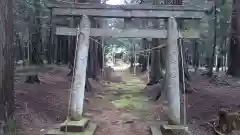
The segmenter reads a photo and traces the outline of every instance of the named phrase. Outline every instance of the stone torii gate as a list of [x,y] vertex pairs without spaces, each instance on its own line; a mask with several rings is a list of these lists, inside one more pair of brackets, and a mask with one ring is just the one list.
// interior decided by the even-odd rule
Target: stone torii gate
[[[89,36],[98,37],[132,38],[158,38],[167,39],[167,60],[170,61],[167,67],[167,85],[167,95],[169,103],[169,117],[173,124],[180,124],[180,100],[178,58],[178,40],[181,34],[181,38],[196,39],[201,37],[198,29],[189,31],[183,30],[178,30],[176,19],[185,19],[183,20],[193,19],[199,21],[206,16],[204,12],[208,9],[205,9],[206,5],[202,7],[201,6],[185,5],[151,5],[147,4],[118,6],[114,5],[92,4],[77,4],[59,3],[61,2],[48,5],[52,12],[52,17],[59,16],[69,16],[82,17],[80,23],[80,29],[74,28],[55,26],[51,29],[54,35],[78,36],[77,45],[77,55],[75,63],[75,75],[71,95],[71,99],[70,120],[68,120],[63,124],[58,132],[50,132],[47,134],[64,134],[64,132],[88,132],[88,128],[84,129],[88,123],[87,119],[82,118],[85,87],[85,77],[86,73],[89,43]],[[89,17],[116,18],[139,18],[164,19],[168,20],[168,25],[167,30],[145,29],[117,29],[103,28],[91,28]],[[94,129],[97,126],[87,126]],[[92,134],[95,132],[89,132]]]

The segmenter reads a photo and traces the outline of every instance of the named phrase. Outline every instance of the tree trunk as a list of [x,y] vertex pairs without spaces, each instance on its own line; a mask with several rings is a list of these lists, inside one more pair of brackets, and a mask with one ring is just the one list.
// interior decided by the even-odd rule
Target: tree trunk
[[[43,64],[43,61],[40,56],[40,50],[42,43],[41,28],[40,11],[40,0],[34,0],[34,5],[35,11],[33,19],[33,25],[34,25],[32,29],[31,44],[32,47],[31,52],[30,62],[28,63],[37,65],[39,64]],[[27,83],[40,83],[40,81],[37,74],[36,75],[30,76],[27,77],[26,82]]]
[[[68,76],[72,76],[73,74],[74,61],[75,55],[76,41],[76,37],[72,36],[71,35],[68,39],[68,59],[70,71],[68,74]],[[70,28],[74,28],[74,26],[75,24],[74,25],[75,20],[74,22],[75,18],[73,16],[71,19],[70,17],[69,26]]]
[[[100,70],[103,70],[104,64],[104,57],[102,56],[104,56],[103,52],[104,54],[103,49],[104,46],[102,45],[98,45],[98,58],[99,58],[98,62]],[[103,38],[102,40],[101,38],[101,44],[102,42]]]
[[70,49],[69,52],[69,61],[68,59],[69,63],[69,65],[70,73],[69,71],[68,76],[72,76],[73,75],[73,71],[74,63],[75,55],[76,41],[76,37],[71,37],[71,39],[69,39],[69,46],[72,46],[68,49]]
[[216,34],[217,30],[217,9],[216,0],[214,3],[214,11],[212,12],[214,12],[213,16],[214,14],[214,19],[213,26],[214,30],[213,37],[213,44],[212,55],[210,61],[209,70],[207,74],[208,76],[212,76],[213,72],[214,62],[216,50],[216,46],[217,42],[216,44],[217,40],[216,42],[217,38],[216,36],[217,32]]
[[60,49],[62,42],[61,44],[62,40],[62,37],[64,36],[58,35],[57,38],[58,36],[57,40],[56,51],[55,49],[56,53],[57,58],[56,56],[57,60],[56,58],[56,64],[59,65],[60,63]]
[[193,66],[195,70],[195,73],[196,71],[199,66],[199,56],[198,49],[198,45],[197,41],[194,41],[194,48],[193,53],[194,51],[193,58]]
[[231,27],[232,32],[230,44],[229,57],[229,61],[228,74],[233,75],[231,76],[236,76],[240,77],[240,42],[239,38],[240,34],[239,20],[240,6],[240,1],[238,0],[233,0],[233,5],[232,18],[232,22]]
[[[165,51],[166,53],[166,48],[161,48],[160,53],[160,65],[162,70],[164,69],[165,71],[166,67],[166,55]],[[161,70],[161,74],[163,74],[163,73]]]
[[51,57],[53,42],[53,36],[54,38],[53,34],[52,19],[52,9],[50,9],[50,12],[49,25],[50,26],[48,34],[49,38],[48,40],[48,44],[46,48],[47,48],[47,52],[46,53],[48,64],[51,64],[52,62],[52,57]]
[[68,64],[68,61],[69,57],[68,59],[69,53],[68,49],[69,51],[68,39],[69,39],[66,35],[65,37],[64,40],[65,38],[64,43],[63,49],[64,63],[65,65]]
[[133,74],[135,77],[136,73],[136,67],[137,69],[136,65],[137,61],[135,60],[137,60],[136,55],[136,44],[135,43],[131,45],[133,45],[133,53],[134,61]]
[[155,48],[155,49],[152,50],[151,66],[151,74],[150,81],[148,85],[150,85],[158,83],[161,78],[160,66],[160,62],[159,57],[160,59],[160,49],[158,49],[156,48],[159,44],[158,39],[152,39],[152,48]]
[[[152,47],[151,54],[151,68],[150,83],[149,81],[148,85],[152,85],[158,83],[162,76],[161,77],[160,62],[160,49],[156,47],[160,46],[159,45],[159,39],[155,38],[153,39],[152,40],[152,44],[150,45],[152,45],[151,49]],[[154,20],[154,28],[157,29],[159,28],[159,20]]]
[[89,59],[88,69],[89,71],[87,77],[90,78],[94,78],[95,72],[94,70],[95,66],[95,53],[94,55],[95,51],[95,47],[94,42],[96,42],[90,39],[89,46],[89,57],[88,55]]
[[18,56],[14,58],[18,61],[19,60],[23,60],[23,66],[25,64],[24,61],[25,60],[24,55],[24,50],[22,49],[24,49],[22,45],[21,46],[21,41],[19,35],[17,34],[15,34],[15,43],[16,43],[18,47],[17,46],[18,50],[17,55],[15,56]]
[[[96,37],[91,37],[90,42],[90,47],[89,52],[90,50],[90,60],[89,58],[90,63],[90,67],[87,68],[90,68],[90,73],[88,77],[87,75],[87,78],[91,78],[96,79],[98,70],[98,58],[97,56],[98,50],[97,51],[98,46],[98,38]],[[96,28],[97,26],[97,20],[92,18],[91,19],[91,26],[92,28]]]
[[12,14],[13,9],[13,5],[12,0],[1,0],[0,3],[0,31],[1,29],[0,37],[0,72],[1,70],[0,77],[0,134],[9,134],[10,131],[9,130],[6,124],[8,122],[13,119],[14,103],[14,61],[13,34],[13,12]]
[[[148,66],[147,61],[148,63],[147,59],[148,51],[147,51],[143,53],[144,55],[145,56],[141,55],[140,54],[139,61],[141,62],[138,62],[142,65],[141,69],[141,72],[143,72],[147,71],[147,64]],[[142,45],[145,51],[146,50],[148,49],[148,42],[146,38],[143,38],[142,41]]]
[[[183,54],[183,39],[179,39],[179,77],[180,85],[180,89],[183,94],[190,93],[192,92],[192,90],[189,84],[190,79],[190,75],[188,69],[188,64],[186,62],[186,56],[187,55]],[[185,86],[185,87],[182,86],[186,85]]]

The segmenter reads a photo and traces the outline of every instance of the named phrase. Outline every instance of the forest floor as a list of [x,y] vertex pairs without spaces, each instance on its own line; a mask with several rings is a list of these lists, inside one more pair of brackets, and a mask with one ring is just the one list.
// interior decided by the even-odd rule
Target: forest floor
[[[129,72],[114,72],[115,80],[111,82],[92,83],[98,88],[91,92],[86,92],[86,95],[84,107],[84,116],[92,118],[90,119],[98,124],[98,128],[95,134],[98,135],[151,135],[148,126],[167,119],[165,113],[167,109],[165,99],[155,102],[151,101],[144,91],[146,86],[145,75],[132,76]],[[64,121],[68,112],[69,92],[70,92],[71,78],[67,76],[67,72],[59,71],[56,70],[46,73],[39,74],[41,80],[41,84],[27,84],[16,81],[15,89],[16,97],[16,107],[17,135],[43,135],[53,126]],[[217,117],[218,110],[221,108],[226,108],[233,111],[240,110],[240,81],[235,79],[228,79],[228,84],[215,83],[208,78],[194,73],[192,76],[191,86],[195,89],[193,93],[186,96],[187,102],[187,120],[190,130],[196,135],[211,135],[212,133],[211,127],[206,123]]]

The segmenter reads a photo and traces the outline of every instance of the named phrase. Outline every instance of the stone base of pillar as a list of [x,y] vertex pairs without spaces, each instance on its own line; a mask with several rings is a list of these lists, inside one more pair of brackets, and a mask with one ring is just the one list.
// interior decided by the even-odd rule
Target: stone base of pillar
[[82,135],[93,135],[97,128],[97,124],[90,122],[90,120],[86,118],[81,119],[83,120],[77,121],[73,121],[67,120],[63,123],[57,127],[54,128],[48,131],[49,132],[45,135],[77,135],[75,134]]
[[150,126],[151,134],[152,135],[192,135],[188,129],[189,128],[183,125],[169,125],[165,123],[167,122],[164,122],[164,123],[159,126],[161,127],[154,126]]

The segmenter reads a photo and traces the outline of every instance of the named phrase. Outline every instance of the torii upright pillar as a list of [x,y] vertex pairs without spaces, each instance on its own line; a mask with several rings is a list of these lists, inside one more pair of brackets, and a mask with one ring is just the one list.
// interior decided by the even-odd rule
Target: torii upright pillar
[[166,62],[167,60],[166,67],[166,90],[167,98],[169,106],[169,109],[167,113],[169,119],[168,124],[164,122],[164,123],[161,124],[160,129],[154,126],[150,126],[152,134],[153,135],[157,135],[161,134],[165,135],[170,134],[175,135],[183,134],[187,135],[191,135],[186,125],[179,122],[181,121],[180,114],[180,98],[179,77],[179,69],[178,65],[179,59],[179,51],[178,44],[179,32],[178,32],[176,19],[174,17],[170,17],[168,20],[167,44],[166,48]]
[[89,43],[90,29],[90,21],[88,17],[88,16],[83,15],[80,24],[80,33],[77,38],[75,59],[74,72],[74,76],[73,85],[71,93],[70,113],[70,119],[76,121],[81,120],[83,111],[84,94],[85,90],[86,72],[88,56]]
[[180,96],[179,83],[179,79],[178,54],[179,54],[178,47],[178,37],[179,37],[178,33],[177,24],[175,18],[171,17],[168,19],[168,23],[167,44],[167,55],[166,74],[166,86],[167,96],[169,104],[169,112],[168,112],[171,123],[172,122],[175,124],[180,124]]
[[69,117],[59,128],[50,130],[46,135],[62,135],[67,133],[68,134],[75,134],[73,135],[77,134],[75,133],[92,135],[98,126],[94,123],[89,122],[89,119],[81,117],[83,116],[84,92],[85,94],[86,69],[87,67],[88,53],[89,46],[90,26],[90,21],[88,17],[89,16],[83,15],[80,24],[80,31],[77,32],[76,53],[74,65],[74,75],[73,86],[71,92],[70,108]]

